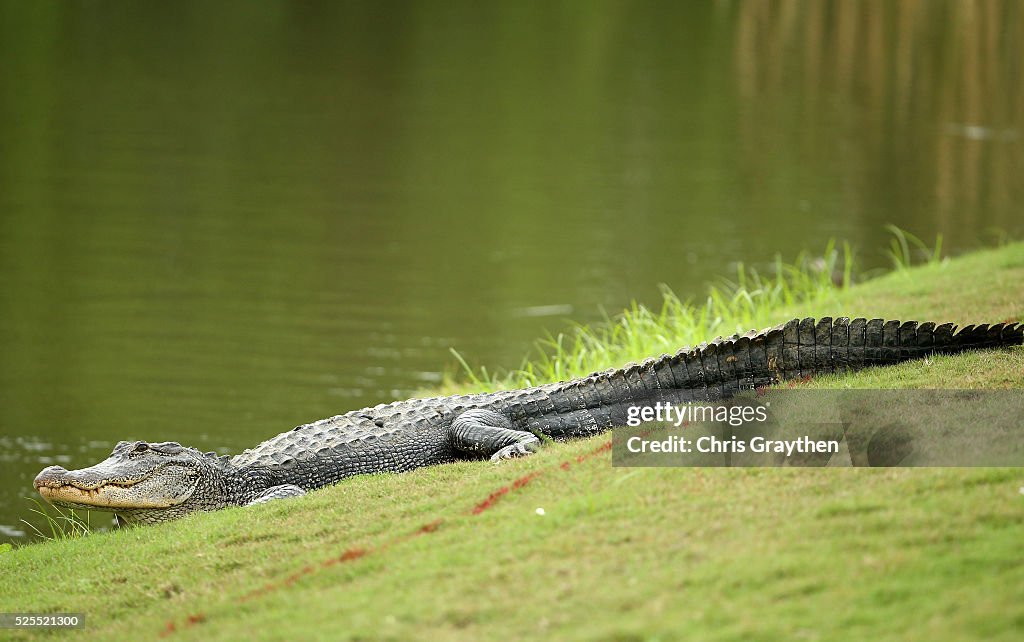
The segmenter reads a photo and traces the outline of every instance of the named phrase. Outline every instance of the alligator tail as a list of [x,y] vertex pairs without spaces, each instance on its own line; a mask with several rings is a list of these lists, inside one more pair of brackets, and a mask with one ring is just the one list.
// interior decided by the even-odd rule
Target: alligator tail
[[958,329],[955,324],[873,319],[824,317],[817,320],[811,318],[795,319],[770,329],[713,341],[697,348],[644,363],[648,382],[669,383],[666,376],[670,374],[677,389],[706,389],[703,398],[713,400],[727,397],[738,392],[781,382],[857,370],[876,365],[887,365],[937,354],[950,354],[971,350],[1024,344],[1024,325],[1016,323],[969,325]]
[[527,426],[555,437],[587,434],[625,423],[631,407],[663,401],[678,403],[722,400],[737,393],[783,382],[924,358],[933,355],[1024,344],[1024,324],[1010,322],[957,328],[955,324],[874,319],[825,318],[794,319],[773,328],[736,335],[639,363],[539,389],[550,412],[521,412]]

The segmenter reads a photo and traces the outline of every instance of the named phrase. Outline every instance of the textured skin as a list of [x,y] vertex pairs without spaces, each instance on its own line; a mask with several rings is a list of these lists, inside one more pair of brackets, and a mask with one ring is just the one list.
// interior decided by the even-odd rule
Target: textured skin
[[[157,522],[192,512],[298,495],[357,474],[404,471],[467,457],[503,458],[528,454],[539,444],[538,434],[557,439],[588,436],[625,423],[628,406],[659,401],[719,401],[741,391],[797,378],[851,370],[973,349],[1024,343],[1024,325],[1010,323],[956,328],[950,324],[827,318],[794,320],[771,329],[736,336],[574,380],[512,391],[407,400],[358,410],[293,428],[233,457],[222,457],[169,443],[121,442],[106,462],[76,472],[53,466],[41,472],[35,483],[45,497],[60,504],[112,510],[126,521]],[[123,484],[144,480],[134,487],[101,488],[95,495],[109,498],[102,500],[81,498],[75,488],[94,487],[105,477]],[[186,499],[180,488],[181,470],[198,469],[198,484]],[[160,488],[161,502],[178,501],[165,508],[152,508],[153,488]],[[175,472],[162,487],[158,477],[169,469]]]

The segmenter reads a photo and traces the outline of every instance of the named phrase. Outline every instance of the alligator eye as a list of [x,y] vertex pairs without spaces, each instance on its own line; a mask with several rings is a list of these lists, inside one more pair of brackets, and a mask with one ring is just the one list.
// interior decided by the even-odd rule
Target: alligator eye
[[139,453],[144,452],[149,449],[148,448],[148,444],[144,442],[139,442],[141,443],[137,444],[133,451],[134,452]]

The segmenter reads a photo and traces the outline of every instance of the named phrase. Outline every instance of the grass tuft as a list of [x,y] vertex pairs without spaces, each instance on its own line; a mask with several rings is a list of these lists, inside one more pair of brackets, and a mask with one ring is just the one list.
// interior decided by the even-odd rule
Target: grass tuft
[[[86,509],[84,518],[73,509],[65,509],[42,502],[34,498],[24,498],[35,505],[30,511],[43,517],[50,534],[48,535],[35,525],[24,519],[20,520],[37,534],[42,539],[53,541],[73,539],[87,535],[92,531],[90,520],[92,513]],[[52,509],[56,514],[50,514]]]
[[914,265],[914,255],[923,256],[925,264],[939,264],[942,260],[942,242],[943,238],[941,234],[937,234],[934,247],[930,248],[918,237],[892,224],[888,224],[884,227],[892,234],[889,248],[886,252],[892,263],[895,271],[905,271]]

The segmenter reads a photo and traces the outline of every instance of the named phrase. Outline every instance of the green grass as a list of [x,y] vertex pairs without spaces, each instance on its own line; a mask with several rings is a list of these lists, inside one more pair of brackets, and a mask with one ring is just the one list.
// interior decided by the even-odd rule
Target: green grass
[[[83,611],[89,622],[85,631],[31,634],[72,639],[156,639],[173,621],[171,640],[296,639],[331,640],[538,640],[857,640],[1017,640],[1024,629],[1024,495],[1021,469],[619,469],[611,467],[604,437],[548,446],[531,458],[500,464],[466,462],[392,475],[353,478],[300,499],[193,516],[158,527],[128,529],[0,551],[0,611]],[[795,315],[853,315],[977,322],[1024,318],[1024,244],[1015,244],[904,270],[847,289],[831,287],[768,310],[755,325],[767,325]],[[1024,350],[966,354],[811,382],[818,387],[1024,387]],[[478,515],[472,510],[503,486],[509,490]]]

